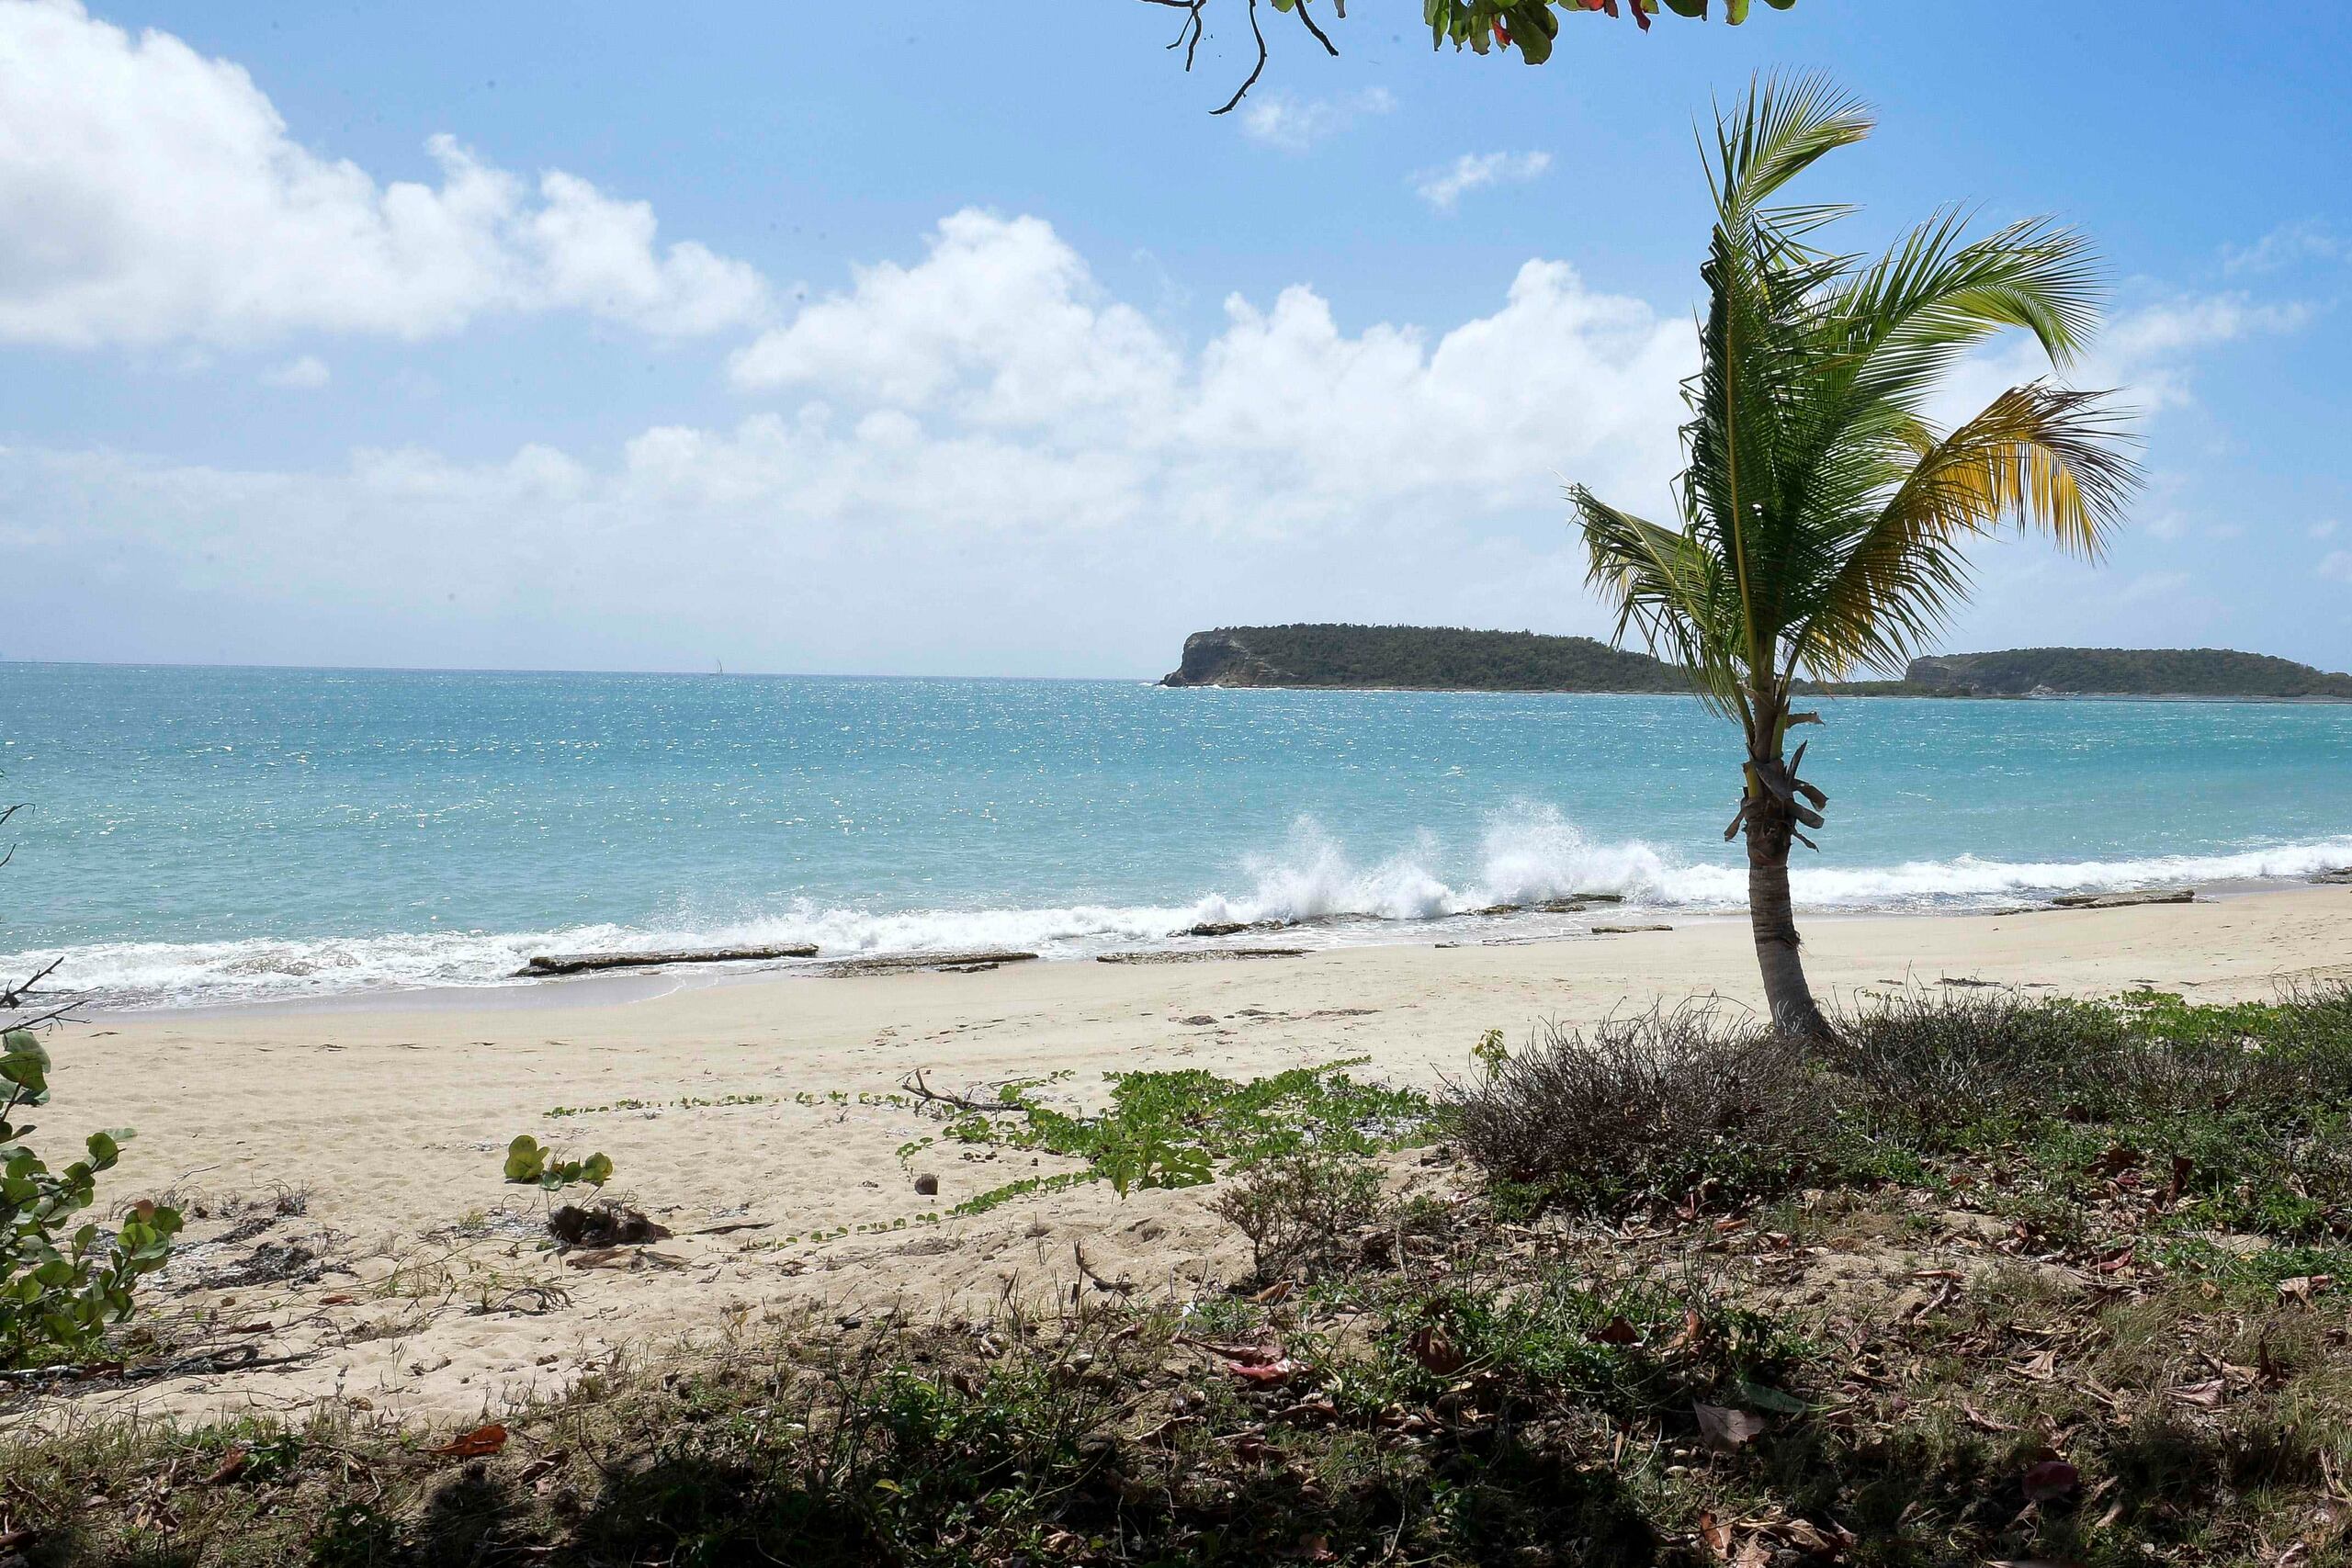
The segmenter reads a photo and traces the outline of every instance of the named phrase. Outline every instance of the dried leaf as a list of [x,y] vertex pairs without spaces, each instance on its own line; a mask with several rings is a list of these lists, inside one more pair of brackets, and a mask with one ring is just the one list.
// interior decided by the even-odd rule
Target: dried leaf
[[1286,1381],[1296,1370],[1295,1363],[1285,1358],[1268,1362],[1255,1363],[1227,1361],[1223,1364],[1227,1372],[1253,1384],[1267,1386]]
[[227,1451],[217,1467],[206,1479],[205,1485],[220,1485],[236,1480],[246,1469],[251,1461],[248,1450],[243,1446],[235,1446]]
[[1811,1554],[1819,1555],[1833,1555],[1853,1541],[1852,1534],[1836,1527],[1827,1532],[1802,1517],[1794,1517],[1779,1527],[1781,1532],[1790,1543]]
[[2029,1468],[2023,1475],[2023,1491],[2029,1502],[2043,1502],[2071,1495],[2078,1489],[2080,1481],[2079,1473],[2075,1467],[2067,1461],[2053,1459],[2041,1461]]
[[507,1428],[498,1423],[491,1423],[464,1433],[447,1444],[426,1450],[436,1455],[465,1459],[484,1457],[499,1452],[506,1444],[509,1435]]
[[1768,1425],[1764,1417],[1753,1413],[1702,1403],[1693,1402],[1693,1410],[1702,1439],[1709,1448],[1724,1452],[1736,1451],[1764,1432]]
[[1455,1374],[1466,1364],[1466,1356],[1436,1324],[1426,1324],[1414,1330],[1407,1341],[1407,1348],[1418,1362],[1433,1374],[1442,1377]]
[[1590,1337],[1598,1342],[1623,1346],[1639,1343],[1639,1333],[1625,1316],[1620,1314],[1611,1317],[1603,1326],[1591,1332]]
[[1714,1553],[1719,1560],[1728,1561],[1731,1556],[1732,1537],[1728,1528],[1720,1523],[1711,1511],[1702,1511],[1698,1517],[1698,1533],[1702,1540]]
[[2289,1278],[2278,1281],[2278,1290],[2281,1297],[2309,1304],[2315,1294],[2324,1292],[2334,1282],[2332,1276],[2323,1274]]
[[2217,1379],[2178,1388],[2173,1391],[2175,1399],[2203,1409],[2218,1409],[2226,1400],[2226,1384],[2223,1379]]

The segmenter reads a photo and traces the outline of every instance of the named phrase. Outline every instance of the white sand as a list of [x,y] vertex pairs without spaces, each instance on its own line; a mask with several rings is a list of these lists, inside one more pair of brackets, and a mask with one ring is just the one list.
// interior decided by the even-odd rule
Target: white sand
[[[937,1123],[857,1096],[889,1093],[913,1066],[957,1088],[1068,1069],[1072,1094],[1096,1094],[1102,1070],[1195,1066],[1238,1076],[1364,1055],[1372,1072],[1420,1082],[1462,1067],[1477,1035],[1706,992],[1753,1004],[1754,965],[1744,920],[1654,933],[1498,946],[1354,948],[1295,959],[1159,965],[1032,963],[983,973],[843,979],[639,977],[318,1007],[119,1016],[62,1031],[44,1139],[127,1123],[140,1132],[105,1190],[112,1201],[166,1190],[209,1210],[164,1280],[178,1311],[217,1314],[208,1337],[288,1364],[162,1381],[82,1398],[188,1415],[339,1398],[384,1412],[453,1422],[553,1388],[612,1357],[766,1323],[887,1311],[987,1317],[1008,1291],[1034,1299],[1070,1288],[1074,1241],[1098,1273],[1178,1294],[1242,1270],[1243,1245],[1208,1213],[1203,1190],[1116,1198],[1101,1184],[1016,1200],[980,1216],[925,1225],[916,1216],[1052,1166],[1010,1151],[974,1160],[941,1145],[901,1163],[895,1151]],[[2190,905],[2008,916],[1809,920],[1809,964],[1825,993],[1962,976],[2097,995],[2144,984],[2212,998],[2267,995],[2284,981],[2352,976],[2352,894],[2318,887]],[[538,1195],[500,1181],[503,1147],[519,1132],[616,1161],[614,1189],[680,1233],[632,1269],[570,1268],[537,1247]],[[192,1282],[244,1256],[255,1239],[303,1243],[350,1270],[296,1286],[193,1289]],[[238,1246],[206,1245],[283,1189],[306,1203]],[[917,1169],[941,1176],[939,1199],[914,1194]],[[553,1107],[645,1106],[550,1118]],[[683,1107],[731,1095],[756,1102]]]

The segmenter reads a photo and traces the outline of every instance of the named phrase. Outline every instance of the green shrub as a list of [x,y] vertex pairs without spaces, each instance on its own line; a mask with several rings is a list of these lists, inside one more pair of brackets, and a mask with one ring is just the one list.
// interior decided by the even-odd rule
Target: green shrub
[[540,1145],[528,1134],[516,1136],[509,1145],[503,1162],[503,1176],[507,1183],[535,1185],[550,1192],[581,1183],[600,1189],[613,1175],[613,1162],[602,1153],[594,1153],[582,1159],[562,1159],[550,1148]]
[[22,1111],[47,1103],[50,1058],[33,1032],[14,1028],[0,1040],[0,1081],[8,1092],[0,1108],[0,1364],[13,1367],[85,1356],[103,1344],[106,1328],[132,1314],[136,1280],[164,1265],[182,1222],[176,1211],[144,1201],[133,1206],[111,1234],[91,1221],[66,1231],[67,1222],[95,1202],[96,1176],[116,1165],[128,1128],[88,1134],[85,1157],[53,1172],[26,1141],[35,1127],[17,1119]]
[[1834,1107],[1802,1044],[1706,1006],[1605,1021],[1588,1032],[1550,1027],[1526,1050],[1499,1059],[1477,1081],[1449,1086],[1447,1108],[1463,1149],[1493,1176],[1518,1186],[1535,1186],[1575,1207],[1616,1213],[1657,1201],[1724,1205],[1781,1191],[1838,1143]]
[[1257,1273],[1266,1277],[1322,1260],[1345,1247],[1351,1233],[1372,1219],[1379,1208],[1380,1182],[1377,1168],[1361,1156],[1296,1150],[1259,1159],[1232,1172],[1211,1208],[1250,1240]]

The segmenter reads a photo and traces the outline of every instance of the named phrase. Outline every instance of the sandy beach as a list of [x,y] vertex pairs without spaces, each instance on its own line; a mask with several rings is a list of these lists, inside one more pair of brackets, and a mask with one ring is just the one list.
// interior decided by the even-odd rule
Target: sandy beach
[[[1108,1070],[1194,1066],[1238,1076],[1362,1056],[1370,1074],[1424,1084],[1463,1067],[1476,1036],[1698,995],[1751,1006],[1756,971],[1744,920],[1526,944],[1348,948],[1303,957],[1175,964],[1024,964],[978,973],[820,979],[677,974],[240,1010],[116,1015],[69,1027],[56,1040],[54,1132],[136,1126],[112,1194],[170,1193],[192,1215],[187,1242],[161,1281],[178,1330],[250,1362],[86,1396],[104,1404],[195,1414],[340,1400],[389,1414],[455,1418],[504,1408],[610,1360],[719,1334],[884,1312],[987,1317],[1012,1297],[1040,1302],[1080,1280],[1073,1243],[1097,1275],[1181,1296],[1238,1274],[1245,1254],[1196,1190],[1116,1197],[1100,1183],[1017,1198],[981,1214],[925,1223],[966,1197],[1057,1168],[1010,1150],[901,1149],[940,1127],[896,1091],[913,1068],[949,1089],[1068,1073],[1049,1092],[1089,1100]],[[2132,908],[1945,918],[1815,919],[1807,925],[1815,984],[1845,999],[1890,987],[1976,981],[2095,995],[2150,985],[2207,999],[2265,996],[2296,982],[2352,975],[2352,894],[2333,886]],[[501,1181],[501,1151],[522,1132],[570,1151],[604,1150],[618,1167],[612,1189],[677,1234],[590,1268],[543,1251],[539,1194]],[[940,1177],[935,1199],[913,1190],[921,1171]]]

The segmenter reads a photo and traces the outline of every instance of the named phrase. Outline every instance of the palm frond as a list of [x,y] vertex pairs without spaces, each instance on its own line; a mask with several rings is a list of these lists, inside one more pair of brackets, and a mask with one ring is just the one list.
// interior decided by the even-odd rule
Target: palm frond
[[2005,392],[1977,415],[1939,439],[1922,423],[1908,433],[1917,460],[1869,524],[1847,545],[1839,569],[1822,583],[1813,609],[1790,642],[1790,666],[1823,679],[1838,679],[1859,667],[1895,667],[1944,626],[1970,581],[1964,547],[2008,524],[2047,536],[2062,551],[2097,559],[2137,487],[2138,474],[2122,425],[2126,417],[2101,394],[2034,382]]
[[1567,493],[1578,518],[1589,556],[1588,584],[1616,610],[1615,640],[1622,641],[1628,628],[1637,628],[1651,652],[1682,667],[1692,680],[1695,692],[1710,706],[1736,717],[1743,704],[1736,651],[1721,634],[1720,589],[1713,563],[1695,539],[1608,505],[1581,485]]
[[1754,81],[1737,115],[1727,117],[1717,109],[1716,164],[1708,175],[1720,216],[1743,221],[1763,210],[1764,202],[1826,153],[1866,139],[1875,123],[1863,102],[1838,90],[1826,74],[1808,73],[1792,77],[1770,76]]

